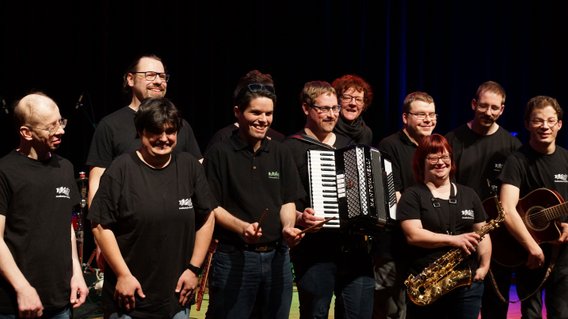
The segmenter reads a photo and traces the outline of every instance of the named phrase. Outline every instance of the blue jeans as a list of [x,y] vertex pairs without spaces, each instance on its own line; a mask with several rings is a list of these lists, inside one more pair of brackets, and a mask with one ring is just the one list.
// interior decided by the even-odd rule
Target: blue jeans
[[[509,291],[512,281],[513,275],[515,278],[518,298],[522,300],[521,305],[521,313],[523,318],[536,319],[542,318],[543,298],[543,291],[546,291],[544,300],[546,305],[547,317],[550,319],[565,318],[568,311],[568,289],[568,250],[566,245],[561,245],[558,257],[555,260],[555,265],[547,280],[543,283],[547,269],[545,266],[537,269],[529,269],[523,266],[514,268],[510,267],[503,267],[496,263],[491,265],[491,271],[502,295],[508,302],[502,302],[497,296],[494,285],[492,281],[486,282],[486,288],[483,298],[482,319],[501,319],[506,318],[508,309]],[[547,264],[552,253],[549,246],[543,244],[543,248],[547,257]]]
[[256,252],[243,250],[230,246],[219,245],[212,260],[209,284],[209,305],[206,318],[261,318],[288,319],[292,300],[292,272],[288,247],[282,246],[270,252]]
[[413,304],[409,299],[407,305],[407,319],[478,319],[481,306],[481,301],[484,289],[484,282],[475,282],[469,287],[459,287],[443,296],[439,299],[427,306],[418,306]]
[[[189,309],[187,308],[175,314],[171,319],[188,319],[189,317]],[[109,317],[108,319],[132,319],[132,317],[128,315],[124,314],[112,313]]]
[[[44,312],[43,316],[40,318],[45,319],[70,319],[71,317],[71,307],[67,307],[62,310],[59,310],[51,312]],[[15,315],[13,314],[3,315],[5,314],[0,314],[0,319],[13,319],[20,318]]]
[[311,265],[298,273],[296,280],[299,296],[301,318],[328,318],[328,314],[332,297],[335,292],[336,298],[335,312],[334,317],[338,319],[343,318],[366,319],[372,316],[374,288],[374,279],[372,275],[367,276],[361,275],[349,276],[347,271],[344,275],[340,274],[337,263],[333,262],[319,262]]

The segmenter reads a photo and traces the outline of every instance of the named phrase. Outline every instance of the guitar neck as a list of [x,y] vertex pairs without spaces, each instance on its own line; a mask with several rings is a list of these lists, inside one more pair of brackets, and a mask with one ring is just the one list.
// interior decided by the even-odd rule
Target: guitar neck
[[543,209],[539,214],[543,214],[541,215],[549,222],[560,218],[564,216],[568,215],[568,202],[566,202],[547,208]]

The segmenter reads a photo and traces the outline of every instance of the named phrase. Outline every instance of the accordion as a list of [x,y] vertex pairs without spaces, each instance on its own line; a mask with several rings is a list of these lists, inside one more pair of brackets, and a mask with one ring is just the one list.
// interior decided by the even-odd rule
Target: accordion
[[355,145],[336,150],[308,150],[309,191],[311,205],[316,215],[324,218],[339,217],[325,224],[323,228],[339,228],[369,233],[385,226],[389,220],[396,220],[396,197],[391,162],[383,158],[377,149],[364,145]]

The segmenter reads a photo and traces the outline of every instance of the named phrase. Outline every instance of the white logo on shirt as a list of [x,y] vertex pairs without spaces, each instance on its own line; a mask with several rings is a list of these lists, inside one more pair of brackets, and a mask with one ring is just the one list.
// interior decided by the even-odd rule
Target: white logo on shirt
[[568,174],[555,174],[554,176],[556,184],[557,183],[567,183],[568,181]]
[[192,209],[193,208],[193,204],[192,203],[191,198],[187,198],[185,199],[181,199],[177,202],[179,202],[179,209],[182,210]]
[[56,198],[65,198],[70,199],[70,189],[69,187],[61,186],[60,187],[56,187]]
[[462,210],[461,215],[462,215],[462,219],[471,220],[475,219],[474,218],[474,211],[470,209],[465,209],[467,210]]

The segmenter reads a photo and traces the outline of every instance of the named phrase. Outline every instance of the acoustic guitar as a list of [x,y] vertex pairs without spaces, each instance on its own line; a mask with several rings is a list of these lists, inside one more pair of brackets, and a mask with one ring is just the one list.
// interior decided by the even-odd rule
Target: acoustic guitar
[[[545,188],[539,188],[532,191],[520,199],[516,207],[518,212],[529,232],[538,244],[556,241],[560,236],[561,232],[557,224],[557,220],[563,216],[568,215],[568,202],[564,202],[562,196],[556,191]],[[491,233],[492,249],[492,261],[506,267],[515,267],[526,264],[528,253],[509,232],[506,227],[501,227],[496,229]],[[483,205],[490,219],[497,218],[498,211],[493,198],[489,198],[483,201]]]

